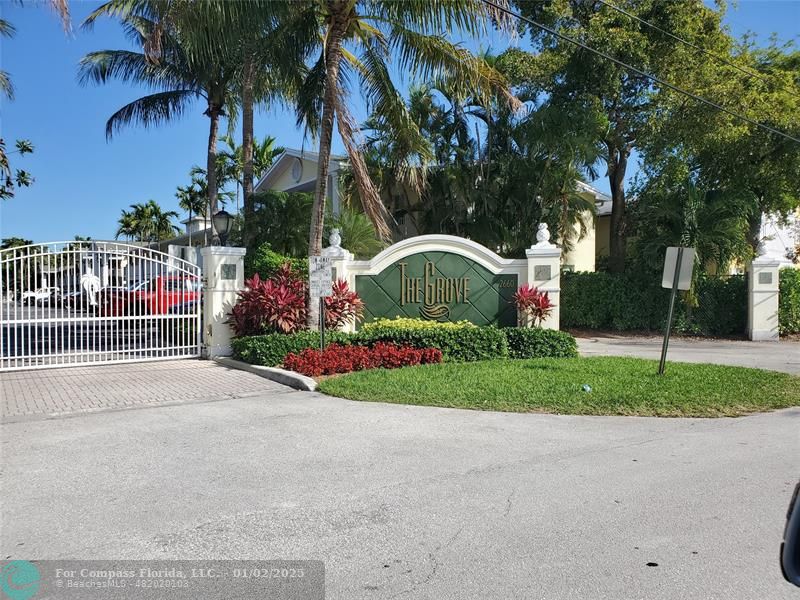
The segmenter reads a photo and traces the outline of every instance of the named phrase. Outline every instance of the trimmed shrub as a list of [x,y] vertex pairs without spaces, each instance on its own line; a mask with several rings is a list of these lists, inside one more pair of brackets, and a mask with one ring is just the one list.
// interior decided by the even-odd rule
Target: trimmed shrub
[[795,334],[800,333],[800,269],[790,268],[785,268],[780,270],[779,275],[779,330],[781,335]]
[[508,328],[503,330],[507,339],[510,359],[544,358],[548,357],[559,358],[569,358],[578,356],[576,339],[571,335],[563,331],[535,328]]
[[371,345],[377,342],[388,342],[420,348],[438,348],[442,352],[444,360],[458,362],[494,359],[508,356],[508,349],[506,337],[502,330],[494,327],[439,327],[412,329],[393,327],[376,327],[354,334],[354,344]]
[[[288,353],[298,353],[308,348],[320,348],[320,333],[315,331],[302,331],[292,334],[282,334],[278,333],[263,335],[234,338],[231,343],[235,358],[248,363],[273,367],[281,365]],[[340,332],[326,332],[326,342],[344,345],[351,343],[351,334]]]
[[341,346],[334,343],[323,351],[311,348],[305,349],[299,354],[289,353],[284,360],[284,366],[288,369],[313,377],[376,368],[385,368],[389,369],[422,364],[438,363],[442,361],[442,353],[438,349],[432,348],[420,349],[384,343],[376,343],[373,347],[361,346]]
[[250,279],[253,275],[258,274],[262,280],[271,278],[286,264],[288,263],[295,277],[306,281],[308,277],[308,260],[305,258],[296,258],[278,253],[273,251],[269,243],[265,242],[252,251],[248,251],[245,257],[245,277]]
[[[659,274],[641,272],[617,274],[602,272],[562,273],[561,308],[561,323],[563,327],[574,328],[618,330],[663,330],[667,314],[670,291],[660,287],[661,279]],[[676,305],[674,328],[678,332],[705,335],[735,335],[743,333],[746,326],[747,294],[745,276],[724,277],[700,277],[696,284],[697,307],[687,307],[680,299]]]
[[[532,328],[510,328],[480,327],[471,325],[459,327],[431,327],[419,329],[403,329],[395,327],[375,328],[353,334],[338,332],[326,333],[326,343],[336,344],[339,349],[346,346],[376,347],[382,344],[390,344],[422,350],[432,348],[440,351],[444,361],[459,362],[486,360],[509,357],[517,358],[564,357],[577,356],[575,339],[567,332]],[[232,342],[235,358],[249,363],[270,366],[280,366],[289,353],[297,355],[308,349],[318,349],[320,342],[319,332],[303,331],[291,335],[275,334],[235,338]]]
[[386,329],[390,328],[397,329],[443,329],[448,330],[466,328],[477,328],[478,326],[469,321],[464,320],[455,322],[442,322],[411,318],[397,317],[393,319],[380,318],[368,323],[363,324],[361,330],[366,332],[378,329]]

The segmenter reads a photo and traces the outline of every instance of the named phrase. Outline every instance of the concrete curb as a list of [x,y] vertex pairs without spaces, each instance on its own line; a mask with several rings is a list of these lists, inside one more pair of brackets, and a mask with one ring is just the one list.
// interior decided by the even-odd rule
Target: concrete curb
[[254,365],[225,357],[217,357],[212,360],[223,366],[234,369],[246,371],[296,389],[307,391],[315,391],[317,387],[317,382],[311,378],[292,371],[276,368]]

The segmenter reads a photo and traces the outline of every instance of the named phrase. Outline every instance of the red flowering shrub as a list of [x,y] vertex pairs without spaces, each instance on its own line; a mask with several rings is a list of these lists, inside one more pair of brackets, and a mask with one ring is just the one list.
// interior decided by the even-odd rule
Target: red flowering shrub
[[550,301],[548,292],[541,292],[535,287],[525,284],[514,294],[513,301],[519,312],[531,318],[534,326],[539,326],[552,312],[555,305]]
[[350,290],[346,281],[340,279],[333,283],[332,287],[333,291],[332,296],[325,298],[325,326],[330,329],[337,329],[349,322],[361,320],[363,313],[364,304],[355,291]]
[[344,346],[332,344],[323,351],[309,348],[302,351],[298,354],[290,353],[284,358],[284,368],[314,377],[339,373],[344,373],[372,368],[396,368],[413,365],[438,363],[442,362],[442,352],[434,348],[416,349],[411,347],[379,342],[372,347],[362,346]]
[[272,278],[262,281],[257,273],[245,283],[246,289],[238,293],[238,301],[231,312],[229,322],[237,336],[256,335],[275,332],[282,333],[294,333],[304,328],[306,324],[306,291],[304,282],[293,273],[289,265],[285,263]]

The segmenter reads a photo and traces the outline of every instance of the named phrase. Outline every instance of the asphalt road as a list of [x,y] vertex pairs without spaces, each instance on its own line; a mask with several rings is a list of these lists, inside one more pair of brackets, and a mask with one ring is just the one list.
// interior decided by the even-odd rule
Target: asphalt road
[[3,558],[250,558],[320,559],[326,562],[328,598],[533,599],[670,599],[778,600],[796,598],[800,592],[782,581],[777,557],[786,508],[798,474],[800,409],[734,419],[670,419],[509,414],[348,402],[308,393],[284,391],[262,397],[84,415],[52,420],[12,423],[2,426],[2,534],[0,544]]
[[[800,375],[800,341],[758,342],[735,340],[674,337],[669,341],[668,354],[668,361],[721,364],[765,369],[785,372]],[[578,334],[577,339],[580,353],[585,356],[629,356],[659,360],[661,352],[663,338],[655,336],[592,335]]]

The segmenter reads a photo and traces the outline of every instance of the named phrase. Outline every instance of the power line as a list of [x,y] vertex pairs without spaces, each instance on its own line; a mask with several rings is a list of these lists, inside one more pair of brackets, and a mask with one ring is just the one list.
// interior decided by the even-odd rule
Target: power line
[[[614,5],[604,0],[595,0],[598,2],[638,22],[663,34],[696,50],[716,60],[733,68],[750,77],[754,77],[772,85],[776,83],[754,70],[746,69],[727,59],[698,45],[656,25],[651,23],[624,9]],[[784,90],[790,91],[787,87],[780,85]],[[798,95],[792,91],[793,95]]]
[[732,116],[775,134],[800,144],[800,139],[791,135],[738,113],[707,99],[661,79],[624,62],[602,51],[595,49],[580,41],[565,35],[543,24],[536,22],[490,0],[482,0],[483,3],[499,11],[535,26],[558,38],[573,44],[615,63],[624,68],[676,92],[680,93]]

